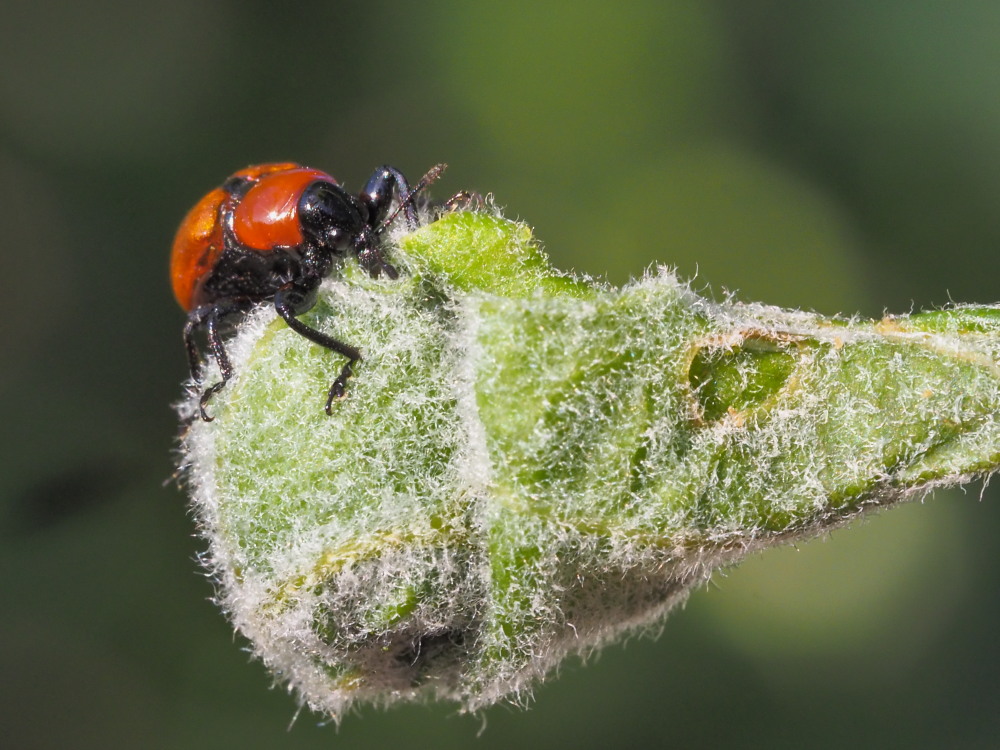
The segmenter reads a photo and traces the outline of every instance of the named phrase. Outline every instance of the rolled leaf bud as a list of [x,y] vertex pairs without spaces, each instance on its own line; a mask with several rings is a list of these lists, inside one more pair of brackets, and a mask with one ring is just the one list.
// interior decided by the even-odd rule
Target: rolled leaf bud
[[324,414],[325,394],[344,362],[298,335],[265,306],[247,318],[229,346],[236,377],[211,401],[214,422],[198,420],[198,388],[180,409],[191,420],[183,440],[184,464],[222,607],[262,660],[312,708],[338,717],[354,700],[382,704],[425,697],[455,700],[469,710],[519,695],[571,653],[588,652],[629,631],[655,623],[717,569],[761,548],[813,536],[874,509],[994,471],[1000,458],[1000,308],[964,307],[874,321],[837,319],[763,306],[705,300],[663,268],[619,290],[552,270],[526,226],[483,213],[453,213],[402,238],[393,260],[404,271],[398,280],[373,279],[353,265],[323,285],[318,305],[302,319],[363,351],[343,398]]

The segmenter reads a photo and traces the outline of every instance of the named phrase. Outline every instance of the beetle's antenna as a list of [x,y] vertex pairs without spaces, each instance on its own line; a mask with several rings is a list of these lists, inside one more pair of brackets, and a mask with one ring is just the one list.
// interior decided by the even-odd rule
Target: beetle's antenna
[[380,234],[386,230],[392,223],[402,210],[413,203],[417,195],[440,177],[447,167],[446,163],[439,163],[427,171],[424,175],[405,196],[401,196],[398,205],[395,209],[379,226],[376,230],[376,234]]

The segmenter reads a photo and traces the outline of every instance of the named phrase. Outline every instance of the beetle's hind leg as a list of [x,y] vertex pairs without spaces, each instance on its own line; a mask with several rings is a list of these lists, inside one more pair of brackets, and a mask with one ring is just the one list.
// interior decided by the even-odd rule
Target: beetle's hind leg
[[183,339],[188,361],[190,376],[195,383],[202,383],[202,373],[200,352],[195,337],[197,331],[204,326],[206,319],[214,307],[206,305],[195,308],[189,312],[187,321],[183,330]]
[[233,376],[233,368],[225,348],[220,329],[222,318],[245,309],[245,304],[237,302],[212,305],[203,305],[191,311],[184,329],[184,341],[191,377],[197,383],[202,383],[202,374],[201,361],[195,335],[200,328],[205,328],[208,347],[218,366],[222,380],[205,389],[199,400],[200,417],[207,422],[212,421],[213,417],[209,416],[206,410],[207,405],[213,395],[219,392]]

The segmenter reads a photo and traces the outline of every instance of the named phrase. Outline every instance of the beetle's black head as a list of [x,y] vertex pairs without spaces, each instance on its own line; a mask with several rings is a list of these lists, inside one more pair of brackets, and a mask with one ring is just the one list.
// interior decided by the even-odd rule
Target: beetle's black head
[[338,185],[328,182],[317,182],[305,190],[299,204],[299,214],[302,228],[308,244],[327,257],[320,262],[331,263],[334,257],[342,257],[353,251],[362,266],[374,277],[383,273],[394,279],[398,277],[397,270],[383,259],[377,227],[372,226],[372,217],[368,208],[362,200],[348,193]]
[[343,256],[356,247],[358,241],[369,229],[369,217],[367,208],[361,201],[332,182],[319,181],[309,186],[302,194],[299,204],[299,216],[304,236],[311,244],[324,249],[336,256]]

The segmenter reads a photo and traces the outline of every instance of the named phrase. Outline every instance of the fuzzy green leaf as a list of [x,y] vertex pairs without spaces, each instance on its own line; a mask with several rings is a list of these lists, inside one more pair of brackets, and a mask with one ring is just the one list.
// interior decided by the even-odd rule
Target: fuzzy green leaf
[[[425,696],[453,699],[472,709],[522,692],[568,654],[592,649],[624,632],[656,621],[715,569],[760,548],[820,533],[866,511],[994,471],[1000,458],[1000,308],[965,307],[874,321],[832,319],[769,307],[706,301],[664,270],[617,290],[553,271],[525,226],[482,213],[453,213],[399,240],[400,280],[372,280],[353,266],[323,286],[319,303],[303,320],[362,349],[365,356],[331,417],[322,410],[325,394],[343,361],[292,332],[266,307],[250,316],[230,346],[237,377],[211,401],[215,422],[193,421],[184,439],[185,462],[223,606],[263,660],[312,707],[337,717],[355,699],[379,703]],[[181,411],[196,414],[197,389]]]

